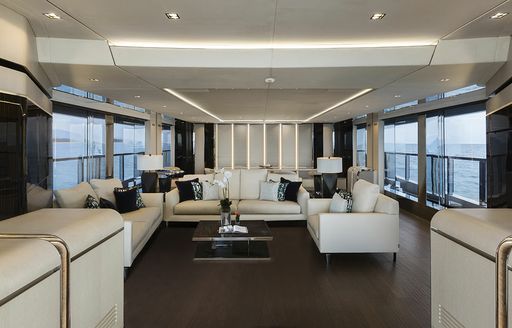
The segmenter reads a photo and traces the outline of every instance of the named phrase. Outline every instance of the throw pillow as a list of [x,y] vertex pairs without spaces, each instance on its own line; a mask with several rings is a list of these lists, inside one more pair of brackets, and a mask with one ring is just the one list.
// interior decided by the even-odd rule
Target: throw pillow
[[339,193],[334,193],[334,194],[331,201],[329,211],[331,213],[346,213],[347,211],[347,204],[348,204],[347,200],[341,197]]
[[54,192],[57,203],[61,208],[83,208],[88,195],[96,196],[96,193],[88,182],[83,182],[73,187],[68,189],[64,189],[56,190]]
[[281,183],[288,183],[288,185],[285,192],[285,200],[294,201],[292,202],[297,202],[297,198],[298,190],[300,189],[302,182],[295,182],[288,180],[284,178],[281,178]]
[[191,182],[193,190],[194,196],[194,200],[202,200],[203,198],[203,193],[202,184],[199,182]]
[[341,190],[337,190],[337,194],[343,199],[347,201],[346,212],[351,214],[353,205],[352,195],[350,192],[344,191],[340,189]]
[[361,179],[357,181],[354,185],[352,190],[353,204],[352,208],[353,212],[359,212],[364,213],[373,212],[376,204],[379,193],[379,186],[366,181]]
[[115,205],[115,204],[104,198],[100,198],[99,204],[100,208],[111,209],[118,211]]
[[260,184],[260,192],[259,199],[261,200],[278,201],[278,193],[279,183],[261,181]]
[[140,192],[138,188],[137,187],[137,192],[136,205],[138,209],[143,208],[145,208],[146,207],[144,203],[140,194]]
[[218,186],[207,181],[203,182],[202,183],[203,200],[219,200],[219,190]]
[[285,195],[286,189],[288,185],[288,183],[279,183],[278,192],[278,200],[280,201],[284,201],[285,199]]
[[126,188],[114,188],[114,194],[118,211],[120,213],[124,213],[131,212],[137,210],[137,196],[138,192],[136,188],[124,189]]
[[176,181],[176,185],[179,193],[179,201],[182,202],[189,200],[193,200],[195,199],[194,194],[194,188],[193,190],[192,182],[199,182],[199,178],[196,178],[196,179],[184,181]]
[[114,178],[108,179],[94,179],[90,180],[90,184],[95,193],[99,198],[103,198],[115,204],[114,188],[122,188],[123,185],[120,179]]
[[84,207],[90,209],[96,209],[100,208],[100,205],[98,201],[94,196],[90,195],[88,195],[85,202]]

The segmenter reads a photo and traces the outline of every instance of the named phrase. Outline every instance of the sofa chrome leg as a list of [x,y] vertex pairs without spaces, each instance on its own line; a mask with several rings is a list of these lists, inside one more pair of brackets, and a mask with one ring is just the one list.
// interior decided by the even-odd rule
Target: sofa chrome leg
[[330,265],[331,255],[332,254],[327,254],[329,253],[325,254],[326,258],[326,265],[328,266]]
[[393,254],[393,262],[396,262],[397,257],[397,253],[395,251]]
[[128,275],[128,272],[129,268],[128,267],[124,267],[124,280],[126,280]]
[[165,221],[165,227],[168,228],[169,222],[170,221]]

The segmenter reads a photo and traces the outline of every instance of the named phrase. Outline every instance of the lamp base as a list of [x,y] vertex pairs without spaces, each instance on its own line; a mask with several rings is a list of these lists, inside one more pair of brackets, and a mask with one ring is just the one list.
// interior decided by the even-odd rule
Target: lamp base
[[336,173],[323,173],[322,176],[322,197],[325,198],[332,198],[332,197],[336,191],[337,187],[337,180],[338,174]]
[[156,191],[157,184],[158,178],[158,173],[154,172],[143,172],[141,176],[141,181],[142,191],[145,193],[155,193]]

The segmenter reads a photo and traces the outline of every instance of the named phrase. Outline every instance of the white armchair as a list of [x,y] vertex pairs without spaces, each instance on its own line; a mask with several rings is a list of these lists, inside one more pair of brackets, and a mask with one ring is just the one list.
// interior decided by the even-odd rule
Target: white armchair
[[399,249],[399,205],[397,201],[380,193],[373,213],[329,213],[329,208],[331,199],[309,199],[308,204],[308,210],[307,227],[320,252],[326,255],[327,264],[329,264],[331,253],[393,253],[393,260],[396,261],[396,254]]

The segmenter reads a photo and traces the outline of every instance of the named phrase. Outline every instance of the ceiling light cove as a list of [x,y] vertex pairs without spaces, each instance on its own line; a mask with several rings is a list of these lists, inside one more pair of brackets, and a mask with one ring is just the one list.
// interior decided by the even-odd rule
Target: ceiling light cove
[[447,82],[451,80],[448,78],[443,78],[439,81],[443,82]]
[[96,78],[90,78],[89,81],[94,82],[99,82],[100,80]]
[[165,91],[179,99],[193,107],[212,117],[221,122],[225,122],[222,119],[208,111],[192,101],[177,92],[173,90],[168,88],[164,88],[164,92]]
[[489,17],[491,18],[489,19],[501,19],[509,14],[508,12],[498,12],[493,15]]
[[55,20],[61,20],[61,17],[58,15],[52,12],[48,13],[43,13],[43,15],[50,19]]
[[304,120],[304,122],[307,122],[315,118],[325,114],[330,111],[347,103],[372,91],[374,89],[368,88],[370,89],[365,89],[353,95],[334,105]]
[[179,14],[175,12],[166,12],[165,14],[168,19],[173,20],[179,20],[180,18]]
[[385,13],[375,13],[369,18],[372,20],[379,20],[383,19],[386,15]]
[[179,49],[195,49],[218,50],[262,50],[313,49],[339,49],[362,48],[379,48],[402,47],[434,46],[438,44],[438,40],[427,40],[405,41],[400,40],[390,41],[363,42],[351,43],[336,42],[320,43],[204,43],[194,42],[190,43],[184,42],[150,42],[142,41],[114,40],[109,42],[109,45],[115,47],[142,48],[156,48]]

